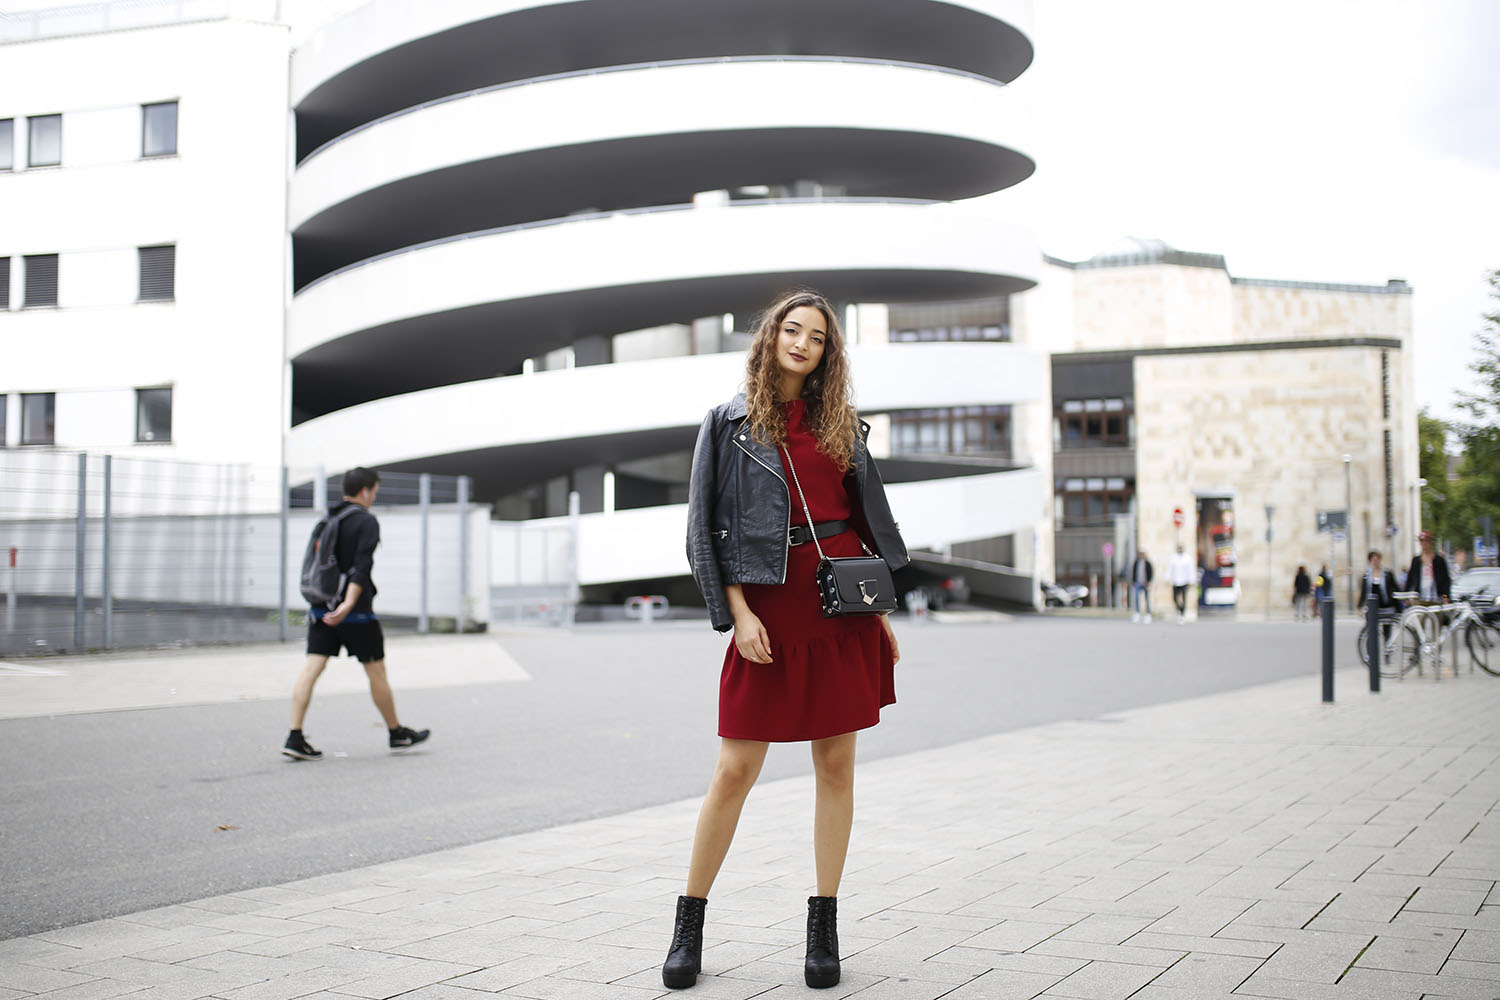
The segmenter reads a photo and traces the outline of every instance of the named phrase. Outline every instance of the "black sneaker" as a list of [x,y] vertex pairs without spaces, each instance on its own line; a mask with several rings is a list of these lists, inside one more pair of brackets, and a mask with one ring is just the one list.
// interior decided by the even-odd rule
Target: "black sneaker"
[[415,730],[403,726],[389,730],[389,746],[394,753],[410,749],[427,740],[430,735],[430,730]]
[[288,737],[282,751],[285,756],[301,760],[318,760],[322,758],[323,754],[308,743],[300,731],[293,731]]

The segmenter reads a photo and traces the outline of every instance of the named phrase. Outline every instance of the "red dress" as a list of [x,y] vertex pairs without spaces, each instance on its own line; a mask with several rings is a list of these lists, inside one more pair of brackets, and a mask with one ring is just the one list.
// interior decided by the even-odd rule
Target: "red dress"
[[[878,615],[824,618],[814,575],[820,554],[812,542],[789,548],[786,578],[783,585],[743,585],[744,599],[766,628],[773,662],[762,664],[743,659],[731,637],[721,673],[719,736],[727,738],[772,742],[812,741],[875,726],[882,706],[895,703],[893,650]],[[787,404],[787,441],[814,523],[850,519],[853,501],[842,473],[831,460],[816,450],[816,441],[805,423],[805,402],[797,400]],[[827,556],[856,556],[863,552],[854,528],[819,542]],[[783,454],[782,469],[790,495],[792,524],[808,523]]]

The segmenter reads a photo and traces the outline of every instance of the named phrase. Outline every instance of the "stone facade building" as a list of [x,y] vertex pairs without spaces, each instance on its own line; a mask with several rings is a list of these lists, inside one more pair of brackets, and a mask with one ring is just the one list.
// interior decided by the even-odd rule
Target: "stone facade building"
[[[1294,573],[1303,564],[1313,575],[1324,562],[1337,572],[1340,605],[1347,603],[1350,550],[1357,575],[1372,547],[1403,565],[1414,551],[1417,407],[1413,396],[1411,288],[1402,280],[1374,286],[1246,279],[1230,275],[1221,256],[1179,251],[1158,242],[1135,241],[1128,247],[1076,263],[1049,258],[1040,287],[1015,298],[1016,322],[1044,329],[1052,354],[1056,569],[1059,580],[1101,586],[1138,545],[1156,565],[1153,607],[1171,607],[1164,566],[1177,543],[1197,557],[1202,579],[1197,610],[1285,611],[1289,607]],[[1347,494],[1352,538],[1319,529],[1320,514],[1345,510]]]

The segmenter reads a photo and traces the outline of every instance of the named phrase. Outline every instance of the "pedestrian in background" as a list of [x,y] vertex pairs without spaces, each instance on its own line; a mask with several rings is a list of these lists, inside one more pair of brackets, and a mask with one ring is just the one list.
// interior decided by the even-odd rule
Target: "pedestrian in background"
[[1399,604],[1393,594],[1399,589],[1394,574],[1391,570],[1382,568],[1382,556],[1378,550],[1371,550],[1367,556],[1367,567],[1362,576],[1360,585],[1359,606],[1362,610],[1372,590],[1377,595],[1378,605],[1381,609],[1395,608]]
[[1316,578],[1315,585],[1314,617],[1321,617],[1324,600],[1330,595],[1333,583],[1327,564],[1322,564]]
[[1186,555],[1184,547],[1179,544],[1167,567],[1169,581],[1173,589],[1173,599],[1177,614],[1177,624],[1184,624],[1186,620],[1186,607],[1188,590],[1196,581],[1197,567],[1191,558]]
[[1421,550],[1412,563],[1406,579],[1405,590],[1418,592],[1420,601],[1426,603],[1445,603],[1449,600],[1451,588],[1451,575],[1445,558],[1435,551],[1434,537],[1431,532],[1423,530],[1418,536]]
[[1151,619],[1149,588],[1154,575],[1154,569],[1147,557],[1146,550],[1140,549],[1130,568],[1128,576],[1131,589],[1132,609],[1132,622],[1142,622],[1149,624]]
[[373,470],[357,467],[345,473],[342,483],[343,499],[329,507],[328,517],[336,517],[352,506],[338,521],[335,548],[336,562],[344,580],[338,603],[334,608],[310,608],[305,663],[295,683],[291,711],[291,728],[282,752],[289,757],[302,760],[319,760],[324,755],[307,741],[302,728],[315,685],[330,659],[343,649],[360,661],[366,672],[371,696],[388,729],[388,747],[401,752],[428,740],[430,730],[415,731],[400,725],[386,671],[382,626],[372,607],[377,590],[372,577],[374,552],[380,541],[378,519],[369,511],[379,490],[380,476]]
[[1293,596],[1294,620],[1308,620],[1311,616],[1308,608],[1312,590],[1312,582],[1305,565],[1298,565],[1293,584]]
[[895,702],[893,670],[900,651],[886,615],[824,616],[815,574],[821,557],[813,539],[830,557],[859,556],[868,547],[895,571],[910,562],[865,440],[869,430],[854,410],[846,350],[835,311],[821,295],[803,291],[786,295],[761,317],[747,355],[746,391],[709,412],[696,439],[689,489],[687,555],[716,631],[733,630],[720,675],[718,760],[698,818],[684,896],[678,897],[673,938],[661,973],[665,987],[691,987],[700,972],[706,900],[734,836],[742,807],[761,770],[770,742],[810,742],[816,789],[813,833],[817,894],[808,899],[805,980],[809,987],[830,988],[840,980],[836,903],[852,825],[856,732],[878,724],[881,707]]

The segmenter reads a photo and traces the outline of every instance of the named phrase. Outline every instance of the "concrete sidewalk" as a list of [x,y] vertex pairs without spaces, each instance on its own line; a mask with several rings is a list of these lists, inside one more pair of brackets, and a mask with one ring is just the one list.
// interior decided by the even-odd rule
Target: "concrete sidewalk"
[[[758,786],[709,907],[699,996],[725,999],[793,996],[974,1000],[1047,997],[1212,1000],[1231,997],[1500,999],[1500,683],[1484,674],[1388,684],[1379,697],[1364,692],[1361,673],[1343,672],[1336,706],[1319,705],[1317,677],[1077,722],[1048,725],[863,765],[855,830],[840,906],[844,978],[836,990],[807,991],[801,971],[805,898],[812,889],[810,778]],[[667,996],[659,977],[698,807],[697,799],[259,890],[233,894],[0,942],[0,997],[283,1000],[302,996],[471,1000],[480,995],[605,1000]]]

